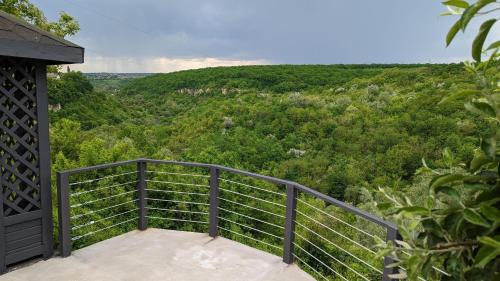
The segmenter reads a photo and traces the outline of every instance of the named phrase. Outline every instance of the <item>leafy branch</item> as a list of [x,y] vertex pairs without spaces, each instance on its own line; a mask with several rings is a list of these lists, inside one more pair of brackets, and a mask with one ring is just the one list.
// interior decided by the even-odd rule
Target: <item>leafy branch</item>
[[[500,131],[500,98],[498,64],[500,41],[496,41],[485,47],[487,37],[498,20],[499,16],[483,21],[471,45],[473,62],[465,64],[465,69],[477,78],[478,83],[476,88],[451,94],[442,100],[441,104],[445,106],[451,101],[463,98],[469,100],[463,105],[471,119],[486,123],[486,128],[479,134],[480,144],[470,161],[461,165],[449,167],[443,171],[429,168],[424,161],[420,172],[429,176],[428,192],[423,204],[414,204],[406,197],[405,193],[383,188],[378,191],[386,201],[377,205],[379,210],[397,223],[403,239],[392,243],[380,243],[380,254],[391,254],[396,262],[391,266],[400,268],[400,272],[391,277],[395,279],[417,280],[422,277],[434,280],[498,280],[500,263],[500,235],[495,235],[500,225]],[[461,0],[450,0],[442,3],[450,10],[444,15],[458,15],[459,19],[451,27],[446,37],[446,45],[451,44],[458,32],[464,32],[474,17],[492,14],[500,9],[492,6],[500,4],[494,0],[478,0],[472,3]],[[443,154],[444,158],[449,158],[449,151],[445,150]],[[482,61],[482,55],[488,55],[488,60]]]

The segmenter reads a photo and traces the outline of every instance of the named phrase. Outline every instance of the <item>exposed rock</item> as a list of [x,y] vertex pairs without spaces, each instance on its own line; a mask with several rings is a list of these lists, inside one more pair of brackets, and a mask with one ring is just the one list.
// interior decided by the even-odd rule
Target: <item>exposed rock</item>
[[61,104],[50,105],[50,103],[48,107],[49,111],[57,112],[61,110],[62,108]]
[[305,150],[301,150],[293,148],[288,151],[288,154],[293,156],[296,157],[302,157],[306,152]]
[[224,123],[223,121],[224,128],[228,129],[233,126],[233,122],[232,118],[228,117],[224,117]]

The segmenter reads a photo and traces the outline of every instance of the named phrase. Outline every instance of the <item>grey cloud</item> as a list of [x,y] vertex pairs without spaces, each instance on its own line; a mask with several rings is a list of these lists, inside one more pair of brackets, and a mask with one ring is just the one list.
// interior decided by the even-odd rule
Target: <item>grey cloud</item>
[[266,0],[223,0],[201,1],[188,0],[176,1],[144,0],[140,1],[100,0],[61,0],[57,1],[35,0],[37,4],[51,17],[55,17],[58,11],[64,10],[72,14],[80,21],[82,30],[73,40],[87,47],[89,55],[131,57],[211,57],[252,60],[261,59],[277,63],[376,63],[445,61],[468,57],[470,35],[461,39],[449,49],[444,48],[444,37],[453,19],[438,16],[444,9],[437,0],[379,0]]

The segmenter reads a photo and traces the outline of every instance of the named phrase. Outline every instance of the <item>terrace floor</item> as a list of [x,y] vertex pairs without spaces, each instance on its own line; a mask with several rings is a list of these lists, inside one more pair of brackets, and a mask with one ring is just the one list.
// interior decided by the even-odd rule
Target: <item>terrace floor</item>
[[189,281],[200,280],[206,281],[229,280],[254,281],[276,281],[280,280],[295,281],[315,280],[295,265],[288,265],[282,262],[281,258],[227,239],[220,237],[213,239],[206,234],[154,229],[149,229],[145,231],[135,231],[103,241],[73,252],[71,256],[67,258],[56,257],[45,261],[41,261],[26,267],[14,270],[0,277],[0,281],[97,281],[104,280],[108,281],[163,280]]

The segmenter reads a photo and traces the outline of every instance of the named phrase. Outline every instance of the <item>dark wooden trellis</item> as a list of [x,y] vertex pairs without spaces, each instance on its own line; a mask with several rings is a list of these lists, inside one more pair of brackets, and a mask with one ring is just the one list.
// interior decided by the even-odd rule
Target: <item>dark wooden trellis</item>
[[48,103],[46,73],[47,65],[83,62],[83,52],[82,48],[28,24],[0,10],[0,172],[0,273],[4,272],[7,266],[36,256],[51,257],[53,252],[53,232],[51,198]]

